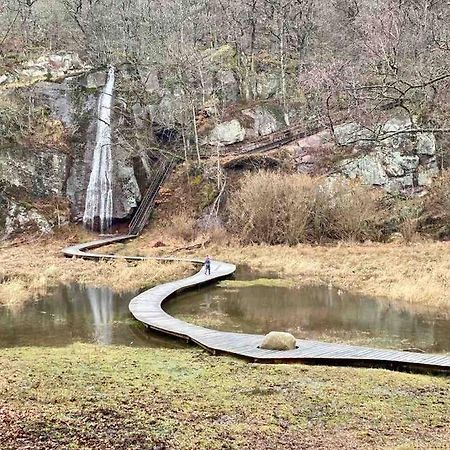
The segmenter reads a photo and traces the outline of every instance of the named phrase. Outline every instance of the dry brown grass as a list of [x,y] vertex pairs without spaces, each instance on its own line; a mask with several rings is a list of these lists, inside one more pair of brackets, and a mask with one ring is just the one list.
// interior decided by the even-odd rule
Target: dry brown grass
[[262,171],[257,173],[248,173],[243,177],[240,189],[231,197],[228,207],[230,215],[229,225],[231,230],[245,242],[276,244],[284,243],[289,244],[295,244],[308,240],[310,218],[313,207],[317,182],[310,177],[303,175],[288,175]]
[[[17,307],[26,300],[44,294],[52,287],[60,283],[66,283],[75,282],[98,286],[108,286],[117,291],[122,291],[139,289],[165,281],[180,277],[193,271],[192,265],[183,263],[162,263],[152,260],[135,263],[128,263],[123,260],[98,262],[78,259],[69,259],[64,257],[61,252],[62,248],[68,245],[67,236],[61,236],[53,239],[19,243],[15,242],[4,243],[0,248],[0,304]],[[78,241],[78,236],[69,237],[69,241],[78,242],[89,240],[84,232]]]
[[240,188],[233,194],[228,205],[229,218],[228,227],[244,243],[288,244],[293,245],[306,242],[321,242],[333,240],[355,241],[378,240],[382,237],[383,224],[387,215],[382,202],[384,195],[381,191],[362,184],[358,180],[312,178],[306,175],[262,171],[255,173],[248,173],[242,179]]
[[343,244],[322,246],[302,244],[293,247],[285,246],[253,245],[243,246],[236,241],[226,245],[211,244],[204,248],[198,248],[188,251],[176,249],[182,247],[182,243],[173,243],[163,248],[153,248],[148,244],[154,241],[158,235],[158,230],[151,230],[135,241],[130,241],[119,249],[121,254],[132,254],[137,253],[151,255],[173,254],[183,256],[201,257],[209,253],[214,258],[247,265],[257,270],[277,272],[279,276],[295,281],[298,285],[305,284],[330,283],[345,290],[386,298],[386,301],[402,301],[420,307],[444,309],[450,310],[450,243],[444,242],[422,241],[409,244],[396,242],[390,243]]
[[[281,277],[292,280],[297,284],[328,283],[350,291],[381,297],[386,297],[386,301],[400,300],[421,307],[434,307],[446,312],[450,310],[450,243],[425,241],[408,245],[400,243],[376,244],[345,244],[324,246],[298,245],[293,247],[260,245],[242,246],[232,241],[227,245],[214,243],[186,251],[184,241],[166,241],[166,247],[153,248],[151,244],[162,237],[155,228],[134,241],[112,247],[115,252],[124,255],[174,255],[188,257],[202,257],[208,253],[215,258],[248,265],[256,270],[276,272]],[[60,249],[70,242],[88,241],[89,235],[72,235],[67,243],[67,235],[48,241],[38,241],[26,244],[3,246],[0,250],[0,303],[16,304],[31,296],[39,294],[55,284],[75,281],[95,285],[107,285],[118,291],[136,289],[183,276],[195,270],[190,264],[167,264],[150,261],[129,264],[124,261],[98,262],[63,258]],[[111,248],[106,247],[98,251],[110,252]]]
[[431,231],[441,237],[446,237],[450,235],[450,170],[445,170],[434,182],[424,202],[424,217],[426,224]]
[[283,277],[296,280],[299,284],[312,283],[330,283],[353,292],[359,292],[392,300],[399,300],[413,304],[450,310],[450,243],[421,242],[409,245],[403,244],[352,244],[333,246],[316,246],[302,245],[292,248],[281,246],[272,247],[264,246],[242,247],[238,249],[225,249],[209,250],[211,255],[249,265],[253,268],[278,272]]

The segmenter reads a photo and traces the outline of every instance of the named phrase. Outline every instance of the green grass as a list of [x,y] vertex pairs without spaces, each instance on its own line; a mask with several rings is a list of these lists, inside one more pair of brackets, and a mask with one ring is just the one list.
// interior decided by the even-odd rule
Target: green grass
[[450,380],[446,378],[398,373],[381,370],[294,365],[256,365],[226,357],[212,357],[200,350],[140,349],[76,344],[65,348],[28,348],[0,350],[0,448],[50,449],[55,448],[137,449],[168,448],[178,449],[359,448],[445,448],[450,439]]

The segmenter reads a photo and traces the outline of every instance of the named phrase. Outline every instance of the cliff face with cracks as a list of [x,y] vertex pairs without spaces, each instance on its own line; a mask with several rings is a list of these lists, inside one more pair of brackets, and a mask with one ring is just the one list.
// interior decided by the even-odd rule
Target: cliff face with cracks
[[[94,70],[72,55],[56,55],[29,65],[16,76],[0,80],[0,235],[9,236],[17,231],[32,230],[50,231],[54,226],[71,221],[80,222],[84,211],[86,190],[91,172],[96,130],[98,97],[106,81],[106,69]],[[203,96],[201,105],[194,108],[186,102],[186,93],[181,85],[155,67],[132,68],[124,66],[118,69],[118,85],[113,104],[113,218],[117,221],[131,215],[152,175],[152,169],[155,159],[152,150],[165,140],[170,141],[174,135],[180,142],[183,129],[193,149],[192,117],[195,113],[199,142],[204,154],[216,155],[218,146],[226,154],[226,146],[273,133],[285,127],[285,115],[279,105],[279,87],[271,74],[261,74],[252,90],[252,101],[246,101],[230,60],[233,56],[226,47],[206,56],[210,62],[210,71],[203,74]],[[438,160],[439,148],[432,133],[416,133],[410,120],[396,118],[376,126],[371,131],[356,122],[336,126],[334,137],[327,131],[295,141],[281,148],[283,163],[300,172],[359,178],[367,184],[382,187],[392,193],[414,194],[424,192],[437,174],[441,165]],[[291,121],[310,120],[303,111],[291,109]],[[1,112],[14,109],[13,120]],[[252,162],[242,168],[253,169],[258,166]],[[14,114],[21,115],[21,121],[14,121]],[[126,96],[128,91],[133,91],[138,95]],[[386,139],[374,139],[382,134]]]
[[[1,204],[0,227],[4,229],[3,235],[9,236],[16,230],[38,229],[45,233],[54,226],[71,220],[77,222],[83,217],[86,189],[91,171],[92,157],[95,141],[98,96],[105,81],[105,71],[80,73],[71,76],[70,69],[56,80],[38,80],[22,87],[12,87],[4,86],[0,94],[0,99],[8,99],[9,103],[30,105],[30,114],[42,114],[44,127],[36,127],[25,133],[18,129],[18,139],[3,139],[0,148],[0,200]],[[113,170],[114,188],[114,208],[113,215],[115,219],[127,218],[136,206],[141,196],[135,173],[136,161],[131,151],[122,145],[115,145]],[[60,131],[58,136],[48,131],[49,123]],[[113,120],[113,128],[120,128],[120,115]],[[48,210],[58,203],[58,212]],[[145,178],[146,172],[141,170],[139,174]],[[146,184],[147,180],[143,179],[141,184]],[[32,135],[24,138],[24,134]]]

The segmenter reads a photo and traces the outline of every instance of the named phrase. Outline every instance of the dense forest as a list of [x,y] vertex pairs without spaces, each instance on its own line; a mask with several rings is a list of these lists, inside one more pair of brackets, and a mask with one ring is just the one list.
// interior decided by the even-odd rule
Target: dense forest
[[[199,109],[212,96],[219,100],[225,97],[219,86],[211,82],[211,65],[221,56],[213,51],[220,48],[238,82],[240,98],[247,101],[258,98],[269,81],[277,84],[276,93],[288,120],[293,121],[296,116],[332,126],[334,120],[355,117],[371,125],[394,109],[401,108],[416,122],[427,128],[444,131],[450,128],[447,115],[450,39],[450,8],[446,0],[334,0],[329,2],[320,0],[246,0],[218,1],[182,0],[178,1],[104,0],[5,0],[0,9],[2,71],[13,70],[18,58],[26,58],[46,51],[74,51],[93,66],[128,64],[135,72],[135,96],[143,95],[138,83],[147,83],[145,68],[154,67],[164,75],[166,85],[177,85],[183,98],[176,116],[179,121],[191,117],[190,104]],[[222,88],[227,86],[227,74],[222,74]]]

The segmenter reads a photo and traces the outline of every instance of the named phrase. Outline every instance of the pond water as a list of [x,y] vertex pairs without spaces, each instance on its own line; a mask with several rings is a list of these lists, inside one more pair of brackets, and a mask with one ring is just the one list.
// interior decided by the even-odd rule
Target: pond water
[[[255,274],[244,270],[237,273],[237,278],[246,282],[229,281],[188,292],[169,301],[165,307],[170,314],[188,321],[219,330],[254,333],[264,333],[274,330],[288,331],[300,338],[315,339],[375,346],[407,349],[414,348],[435,352],[450,352],[450,319],[429,313],[418,312],[381,300],[346,293],[326,286],[292,287],[284,286],[282,280],[258,280]],[[19,310],[0,307],[0,347],[25,346],[62,346],[77,342],[97,343],[107,345],[145,346],[163,348],[183,347],[184,342],[147,331],[143,325],[133,319],[128,310],[128,302],[137,293],[115,294],[108,288],[95,288],[74,284],[67,286],[60,286],[44,298],[26,303]]]
[[450,319],[430,313],[417,313],[410,309],[389,302],[359,295],[354,295],[326,286],[289,287],[283,286],[267,286],[272,280],[261,280],[261,283],[241,283],[225,282],[223,287],[215,286],[187,293],[167,303],[166,310],[174,316],[201,325],[220,330],[264,334],[273,330],[290,332],[298,338],[323,340],[333,342],[346,342],[354,344],[403,349],[419,349],[429,352],[450,352]]
[[66,286],[62,285],[45,297],[35,301],[29,301],[19,309],[0,308],[0,347],[27,346],[64,346],[74,342],[95,343],[110,345],[145,346],[152,347],[176,347],[182,345],[179,341],[156,334],[148,332],[142,324],[133,319],[129,312],[128,307],[129,301],[137,294],[132,292],[125,294],[114,294],[109,288],[95,288],[76,284]]

